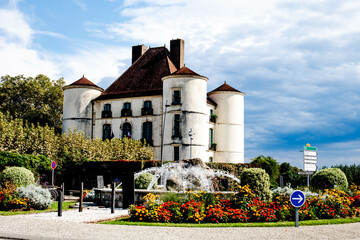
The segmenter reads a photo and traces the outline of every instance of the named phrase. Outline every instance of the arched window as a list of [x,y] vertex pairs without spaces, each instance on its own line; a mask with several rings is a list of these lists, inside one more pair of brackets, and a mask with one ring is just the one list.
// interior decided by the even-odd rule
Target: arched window
[[111,131],[111,125],[109,124],[104,124],[103,127],[103,134],[102,138],[103,140],[110,139],[114,136],[113,135]]
[[152,145],[152,122],[144,122],[143,125],[143,130],[142,139],[146,140],[147,143],[151,145]]
[[112,116],[111,108],[111,104],[106,104],[105,103],[104,108],[102,112],[102,118],[111,118]]
[[150,101],[145,101],[144,104],[144,108],[150,108],[148,109],[152,108],[152,102]]
[[131,103],[127,102],[126,101],[123,105],[123,109],[127,109],[130,110],[131,108]]
[[142,111],[142,116],[147,115],[153,115],[152,102],[150,101],[145,101],[144,104],[143,108],[141,109]]
[[121,111],[121,117],[123,117],[132,116],[131,103],[129,102],[125,102],[123,105],[123,109]]
[[109,111],[107,112],[111,111],[111,104],[105,104],[104,107],[104,111]]
[[123,125],[122,133],[122,137],[124,138],[126,137],[131,138],[132,134],[132,128],[130,123],[126,122]]

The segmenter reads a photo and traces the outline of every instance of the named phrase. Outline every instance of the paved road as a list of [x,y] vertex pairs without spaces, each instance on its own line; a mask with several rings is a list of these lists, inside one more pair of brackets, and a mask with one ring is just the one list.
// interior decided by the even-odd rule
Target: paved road
[[0,216],[0,238],[33,239],[124,239],[128,240],[137,239],[145,240],[149,239],[153,240],[174,239],[197,239],[201,240],[210,239],[222,240],[229,239],[268,239],[285,240],[298,239],[302,240],[311,239],[360,239],[360,223],[338,225],[316,226],[301,227],[297,228],[293,227],[278,227],[262,228],[186,228],[164,227],[128,226],[93,224],[81,222],[61,221],[52,217],[47,218],[32,216]]

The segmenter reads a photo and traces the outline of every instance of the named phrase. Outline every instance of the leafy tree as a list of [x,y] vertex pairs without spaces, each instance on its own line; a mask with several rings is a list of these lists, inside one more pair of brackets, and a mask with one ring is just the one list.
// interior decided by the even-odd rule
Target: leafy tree
[[258,166],[266,171],[270,177],[271,186],[273,187],[277,186],[277,184],[276,180],[278,176],[279,172],[279,166],[277,161],[271,157],[269,156],[266,157],[262,155],[259,155],[259,156],[253,159],[252,158],[251,164],[257,164]]
[[36,124],[43,126],[47,125],[55,128],[56,132],[60,133],[62,128],[62,118],[63,96],[63,92],[62,88],[65,83],[63,78],[56,80],[50,80],[46,75],[38,75],[34,78],[21,75],[13,77],[7,75],[1,77],[0,86],[0,110],[4,113],[8,112],[12,116],[15,118],[24,120],[30,124]]

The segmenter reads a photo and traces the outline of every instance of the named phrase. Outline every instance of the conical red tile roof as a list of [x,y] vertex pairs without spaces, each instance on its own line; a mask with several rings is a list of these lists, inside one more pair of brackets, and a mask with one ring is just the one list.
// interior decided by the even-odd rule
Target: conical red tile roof
[[229,91],[242,93],[242,92],[232,87],[225,82],[225,83],[220,86],[214,90],[208,93],[212,93],[218,91]]
[[83,77],[73,83],[72,83],[68,86],[78,85],[82,85],[93,86],[98,87],[98,86],[86,78],[85,78],[83,74]]
[[185,67],[183,67],[177,71],[171,74],[174,75],[191,75],[200,76],[200,75],[188,68],[184,66]]

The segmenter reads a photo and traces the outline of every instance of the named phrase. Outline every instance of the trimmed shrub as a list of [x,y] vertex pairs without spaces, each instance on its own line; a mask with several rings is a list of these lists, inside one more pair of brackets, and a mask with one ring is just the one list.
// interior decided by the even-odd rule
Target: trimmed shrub
[[30,184],[34,184],[35,182],[34,176],[32,172],[29,170],[25,168],[21,167],[7,167],[2,173],[0,179],[0,180],[2,183],[6,181],[14,184],[18,186],[26,186]]
[[37,210],[44,210],[49,208],[52,202],[51,198],[51,194],[49,190],[45,189],[40,186],[37,186],[33,184],[32,184],[25,187],[19,187],[18,190],[19,197],[28,199],[27,200],[27,205],[28,209],[33,208]]
[[30,170],[34,173],[39,174],[39,172],[44,171],[50,171],[51,169],[51,160],[43,155],[35,156],[27,154],[22,154],[7,152],[0,152],[0,169],[4,169],[6,165],[7,166],[14,166],[23,167]]
[[[153,174],[149,173],[143,173],[135,179],[135,188],[138,189],[147,189],[152,180],[154,176]],[[153,187],[154,188],[156,188],[157,184],[156,182]]]
[[311,179],[310,184],[312,189],[315,190],[322,190],[327,189],[338,188],[343,190],[347,190],[348,186],[348,182],[346,176],[343,171],[338,168],[329,168],[327,169],[323,169],[314,174]]
[[259,197],[261,200],[266,201],[271,200],[270,182],[270,178],[269,176],[264,169],[258,168],[252,168],[244,170],[240,177],[241,183],[243,186],[248,184],[250,188],[250,189],[254,190],[255,197]]

